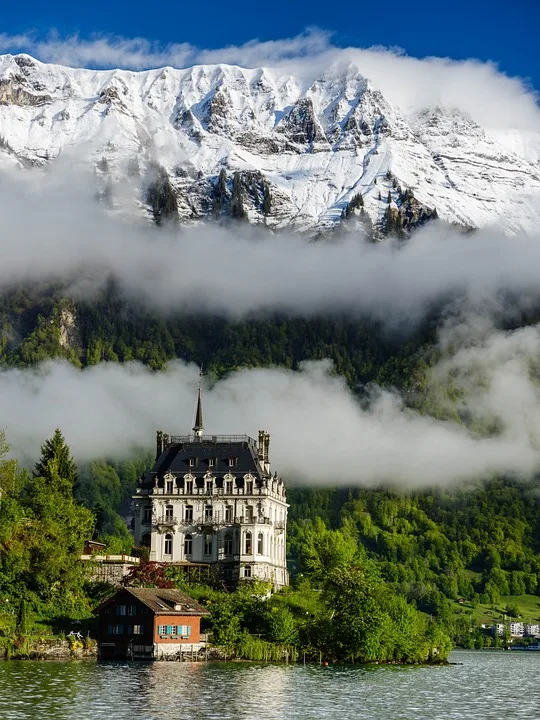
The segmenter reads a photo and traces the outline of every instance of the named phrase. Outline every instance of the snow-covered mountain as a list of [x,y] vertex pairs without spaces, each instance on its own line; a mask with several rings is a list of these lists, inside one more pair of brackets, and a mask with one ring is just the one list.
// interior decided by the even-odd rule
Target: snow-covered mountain
[[353,65],[331,67],[314,82],[305,83],[297,74],[280,69],[248,69],[226,65],[197,66],[180,70],[170,67],[142,72],[74,69],[39,62],[26,55],[0,55],[0,168],[10,165],[26,166],[53,162],[60,155],[95,168],[97,180],[113,194],[116,181],[126,176],[140,185],[142,199],[149,169],[161,166],[159,176],[176,197],[179,216],[185,220],[220,214],[240,197],[243,211],[252,222],[263,222],[270,226],[313,230],[336,226],[349,205],[350,215],[358,214],[362,206],[374,224],[381,224],[390,211],[403,214],[406,200],[414,197],[414,218],[428,216],[435,207],[440,218],[470,226],[501,224],[507,229],[530,228],[538,223],[540,188],[540,136],[513,131],[498,137],[480,126],[457,108],[429,107],[412,115],[391,104]]

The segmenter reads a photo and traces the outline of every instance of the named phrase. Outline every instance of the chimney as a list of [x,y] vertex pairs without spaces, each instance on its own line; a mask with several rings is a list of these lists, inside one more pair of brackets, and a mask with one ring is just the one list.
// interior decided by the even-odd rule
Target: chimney
[[268,432],[264,432],[264,462],[265,472],[268,473],[270,472],[269,449],[270,439],[270,435]]
[[264,447],[265,431],[263,430],[259,430],[258,433],[258,459],[261,463],[261,465],[264,461]]
[[156,436],[156,460],[159,458],[163,451],[164,447],[164,443],[163,432],[160,430],[158,430]]

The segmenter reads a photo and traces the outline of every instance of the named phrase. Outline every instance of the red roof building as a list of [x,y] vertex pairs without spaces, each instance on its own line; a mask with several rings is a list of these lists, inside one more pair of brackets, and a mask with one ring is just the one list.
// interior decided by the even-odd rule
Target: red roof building
[[200,618],[209,613],[191,598],[179,590],[154,588],[124,588],[100,605],[95,611],[99,616],[98,648],[99,658],[103,660],[133,659],[154,660],[198,653],[202,646],[200,632]]

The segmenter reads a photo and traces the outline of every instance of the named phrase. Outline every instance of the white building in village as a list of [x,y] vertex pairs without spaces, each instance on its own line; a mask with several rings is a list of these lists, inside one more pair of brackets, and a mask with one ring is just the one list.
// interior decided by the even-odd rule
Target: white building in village
[[134,500],[134,526],[135,542],[150,547],[150,560],[183,565],[205,564],[219,567],[226,582],[233,584],[239,579],[256,578],[271,581],[277,589],[289,584],[286,562],[286,529],[288,505],[283,480],[270,471],[269,450],[270,434],[259,430],[258,442],[246,435],[204,435],[201,393],[199,389],[193,435],[172,437],[158,430],[156,462],[152,470],[141,478]]

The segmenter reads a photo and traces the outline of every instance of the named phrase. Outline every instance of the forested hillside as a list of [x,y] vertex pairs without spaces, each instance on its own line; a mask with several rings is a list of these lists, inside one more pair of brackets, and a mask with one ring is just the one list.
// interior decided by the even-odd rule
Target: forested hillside
[[[483,644],[482,636],[470,632],[484,613],[494,618],[504,611],[517,617],[523,613],[519,598],[540,595],[540,483],[512,477],[494,477],[473,484],[408,492],[394,488],[307,488],[295,486],[295,478],[287,478],[290,505],[289,558],[293,577],[300,581],[307,574],[312,584],[339,565],[365,551],[383,578],[419,609],[444,621],[459,642]],[[436,336],[439,316],[436,311],[415,327],[389,329],[373,319],[354,319],[342,316],[319,318],[266,317],[234,321],[223,318],[172,313],[166,317],[123,299],[112,282],[102,294],[86,301],[67,299],[64,287],[50,287],[4,294],[1,299],[2,336],[0,358],[4,367],[29,367],[47,358],[62,357],[82,367],[105,361],[122,362],[137,360],[158,371],[173,357],[204,365],[211,377],[218,378],[239,367],[277,365],[295,370],[303,360],[329,358],[354,392],[360,397],[369,383],[398,388],[408,404],[424,412],[443,413],[425,387],[426,372],[438,359]],[[95,513],[95,537],[106,541],[112,551],[130,550],[132,542],[126,524],[137,479],[151,461],[150,454],[112,462],[103,457],[81,465],[74,496]],[[528,600],[530,619],[540,616],[540,598]],[[518,325],[534,321],[537,315],[533,312],[513,320]]]
[[168,360],[178,358],[204,365],[207,372],[218,378],[239,367],[254,367],[274,364],[295,370],[303,360],[331,359],[353,389],[372,380],[383,385],[410,383],[415,372],[421,372],[434,351],[428,344],[435,338],[436,314],[413,329],[396,327],[389,331],[382,323],[368,318],[355,319],[342,315],[307,318],[274,315],[236,321],[222,317],[198,316],[172,313],[165,316],[122,298],[112,281],[105,291],[90,301],[65,299],[65,288],[57,287],[17,291],[0,296],[0,363],[6,367],[27,367],[49,358],[65,358],[82,367],[103,361],[124,362],[137,360],[156,370],[162,369]]

